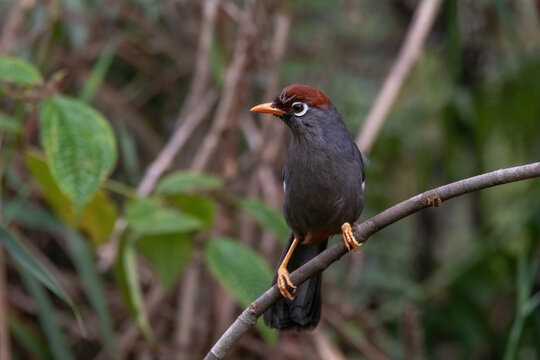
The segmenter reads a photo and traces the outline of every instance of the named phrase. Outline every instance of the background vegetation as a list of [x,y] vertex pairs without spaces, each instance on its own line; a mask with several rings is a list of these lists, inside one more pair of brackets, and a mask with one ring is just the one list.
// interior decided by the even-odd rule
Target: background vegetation
[[[356,135],[396,55],[417,4],[416,0],[354,1],[171,0],[101,1],[17,1],[0,2],[0,176],[1,182],[0,271],[0,353],[8,359],[201,358],[242,309],[269,286],[274,266],[288,232],[279,212],[282,200],[281,170],[287,142],[287,130],[277,119],[248,113],[250,106],[273,99],[285,85],[296,81],[322,88],[342,113],[352,134]],[[462,197],[410,217],[377,234],[363,248],[363,256],[348,255],[325,272],[323,318],[316,332],[275,334],[261,323],[238,344],[229,358],[252,359],[342,358],[375,359],[536,359],[540,357],[540,283],[538,264],[540,245],[540,185],[537,180],[516,183]],[[538,161],[540,150],[540,2],[532,0],[446,0],[441,7],[420,58],[412,70],[369,155],[365,219],[402,200],[433,187],[495,169]]]

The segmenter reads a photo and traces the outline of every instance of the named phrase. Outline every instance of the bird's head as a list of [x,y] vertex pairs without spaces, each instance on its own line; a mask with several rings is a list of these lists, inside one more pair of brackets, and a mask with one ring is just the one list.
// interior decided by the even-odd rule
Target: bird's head
[[323,122],[327,121],[329,113],[337,112],[331,102],[322,91],[309,86],[298,84],[292,84],[285,88],[279,96],[271,103],[264,103],[253,107],[250,111],[261,113],[267,113],[275,115],[281,118],[293,131],[298,133],[307,132],[311,129],[321,128]]

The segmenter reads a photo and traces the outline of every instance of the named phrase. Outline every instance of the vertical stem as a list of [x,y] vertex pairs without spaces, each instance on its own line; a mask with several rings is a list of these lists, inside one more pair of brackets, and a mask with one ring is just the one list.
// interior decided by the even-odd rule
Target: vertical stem
[[6,267],[4,251],[3,247],[0,247],[0,360],[7,360],[11,359],[10,352],[9,332],[7,318],[7,304],[6,295],[7,293],[6,288],[5,267]]
[[365,120],[362,128],[356,139],[357,145],[362,152],[368,153],[373,145],[378,134],[391,108],[397,97],[406,78],[422,51],[424,42],[433,24],[442,0],[423,0],[417,7],[413,19],[401,48],[397,59],[385,80],[384,83]]
[[506,348],[504,356],[504,360],[511,360],[515,359],[519,341],[523,329],[524,323],[525,318],[522,311],[518,310],[511,329],[509,339]]
[[[3,247],[0,246],[0,360],[7,360],[11,359],[10,352],[10,343],[7,318],[7,300],[6,293],[7,295],[6,286],[6,267],[5,256]],[[3,224],[2,203],[2,182],[4,170],[4,157],[0,157],[0,224]],[[3,135],[0,134],[0,150],[3,143]]]

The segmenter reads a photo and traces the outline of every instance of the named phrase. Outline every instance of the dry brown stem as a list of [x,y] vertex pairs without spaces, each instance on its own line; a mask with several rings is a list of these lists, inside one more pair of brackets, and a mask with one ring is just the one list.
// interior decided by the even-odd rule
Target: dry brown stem
[[421,53],[425,40],[434,21],[442,0],[423,0],[418,6],[397,58],[386,78],[382,88],[372,106],[356,139],[356,143],[362,152],[367,154],[373,145],[384,122],[407,76]]
[[230,124],[231,119],[235,119],[237,112],[235,106],[241,96],[241,82],[248,64],[249,48],[256,28],[254,22],[256,6],[257,1],[253,0],[249,0],[246,5],[239,34],[236,41],[231,63],[226,72],[224,89],[216,110],[216,115],[208,134],[206,135],[200,148],[193,161],[192,168],[196,171],[201,171],[205,169],[212,156],[218,149],[222,135]]

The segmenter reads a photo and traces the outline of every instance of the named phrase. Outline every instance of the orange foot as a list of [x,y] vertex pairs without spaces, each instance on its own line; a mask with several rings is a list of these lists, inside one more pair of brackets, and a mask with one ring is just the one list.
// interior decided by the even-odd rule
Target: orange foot
[[343,239],[348,250],[350,251],[351,249],[359,253],[359,248],[361,245],[355,238],[352,231],[351,225],[348,223],[344,223],[341,228],[342,232]]
[[277,284],[281,295],[291,300],[293,300],[294,299],[287,287],[287,285],[293,289],[293,293],[296,288],[296,287],[292,282],[289,277],[289,273],[286,268],[279,267],[277,274]]

